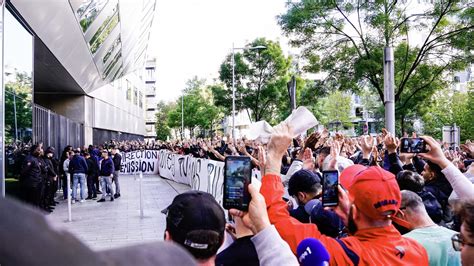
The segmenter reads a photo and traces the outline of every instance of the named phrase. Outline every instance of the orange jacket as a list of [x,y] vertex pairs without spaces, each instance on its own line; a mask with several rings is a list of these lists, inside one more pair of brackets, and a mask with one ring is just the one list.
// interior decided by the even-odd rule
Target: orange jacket
[[419,243],[414,240],[402,237],[400,233],[392,226],[359,230],[352,236],[340,239],[335,239],[321,234],[315,224],[304,224],[293,218],[289,214],[286,203],[281,199],[285,191],[279,176],[270,174],[263,177],[262,181],[261,192],[265,198],[267,206],[269,218],[271,222],[276,228],[281,236],[289,245],[295,254],[298,245],[303,239],[310,238],[315,238],[320,240],[324,244],[330,255],[330,265],[428,265],[428,256],[426,250]]

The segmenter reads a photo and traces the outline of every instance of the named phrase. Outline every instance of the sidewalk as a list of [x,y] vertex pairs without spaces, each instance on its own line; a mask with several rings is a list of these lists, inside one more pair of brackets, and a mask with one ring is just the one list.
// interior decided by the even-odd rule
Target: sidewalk
[[97,250],[130,245],[140,243],[159,240],[163,240],[165,225],[165,215],[161,213],[161,210],[167,207],[176,195],[190,189],[188,186],[164,179],[158,176],[144,176],[143,181],[143,188],[144,218],[140,219],[140,212],[139,185],[138,176],[128,175],[120,176],[121,197],[112,202],[108,201],[99,204],[96,200],[88,200],[83,203],[77,202],[72,205],[72,222],[68,222],[67,201],[62,201],[56,207],[55,211],[47,217],[53,224],[66,229],[82,240],[93,249]]

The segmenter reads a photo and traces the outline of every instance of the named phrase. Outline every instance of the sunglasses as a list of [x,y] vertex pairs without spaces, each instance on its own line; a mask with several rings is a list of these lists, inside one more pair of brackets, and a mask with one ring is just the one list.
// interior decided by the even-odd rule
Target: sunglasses
[[452,240],[452,244],[455,251],[461,251],[462,247],[465,245],[469,246],[474,247],[474,243],[470,243],[466,242],[465,241],[460,233],[456,233],[458,234],[454,234],[451,239]]

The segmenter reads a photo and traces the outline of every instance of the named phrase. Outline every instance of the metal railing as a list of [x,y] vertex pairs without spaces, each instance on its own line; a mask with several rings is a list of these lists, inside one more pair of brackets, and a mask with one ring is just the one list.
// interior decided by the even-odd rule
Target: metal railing
[[56,148],[58,154],[65,146],[70,145],[74,147],[82,147],[84,144],[84,125],[80,123],[67,118],[41,106],[34,104],[33,109],[33,142],[43,142],[43,147],[47,147],[51,146]]

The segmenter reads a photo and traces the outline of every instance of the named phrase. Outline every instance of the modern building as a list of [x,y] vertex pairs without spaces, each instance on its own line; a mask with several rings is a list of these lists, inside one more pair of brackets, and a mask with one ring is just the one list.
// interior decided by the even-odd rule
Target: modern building
[[[1,78],[0,87],[5,100],[0,102],[0,109],[6,119],[0,123],[0,164],[3,168],[5,164],[4,152],[11,152],[23,143],[30,142],[43,142],[43,146],[54,146],[59,150],[69,144],[76,147],[89,144],[98,144],[113,139],[119,140],[145,138],[145,87],[141,74],[146,60],[151,27],[154,19],[156,0],[80,0],[46,1],[0,0],[0,63]],[[17,132],[27,132],[28,128],[31,133],[29,137],[24,137]],[[5,171],[1,170],[0,174],[4,177]]]
[[148,58],[145,64],[144,81],[145,79],[145,95],[146,99],[145,103],[146,107],[145,116],[145,139],[156,139],[156,114],[158,101],[157,97],[156,88],[156,58]]

